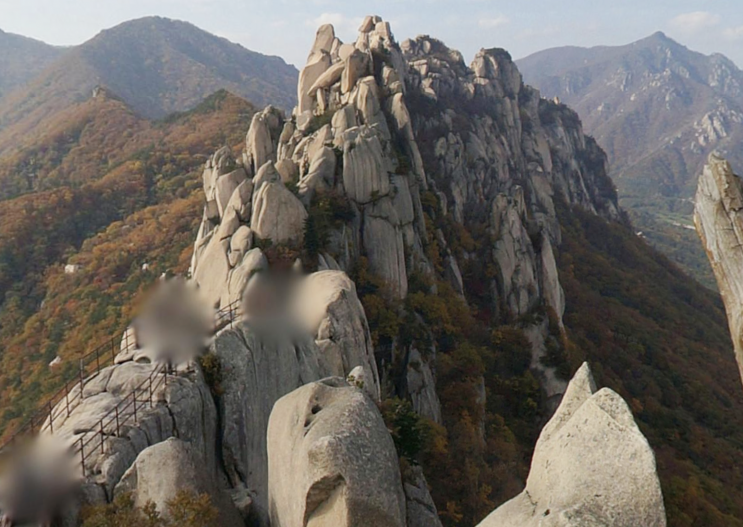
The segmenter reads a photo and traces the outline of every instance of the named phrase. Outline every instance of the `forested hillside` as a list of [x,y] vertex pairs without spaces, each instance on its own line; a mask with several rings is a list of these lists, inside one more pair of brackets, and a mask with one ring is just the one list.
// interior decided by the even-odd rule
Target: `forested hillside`
[[70,107],[88,100],[101,87],[119,96],[137,116],[160,120],[170,113],[188,110],[216,91],[226,89],[259,105],[272,104],[289,109],[296,100],[296,69],[278,57],[263,55],[206,32],[189,23],[158,17],[148,17],[130,21],[103,31],[88,41],[65,50],[41,68],[39,61],[31,61],[24,81],[0,95],[0,156],[25,147],[42,133],[53,133],[60,114],[69,111]]
[[[114,335],[129,319],[134,298],[162,273],[185,273],[189,257],[181,253],[190,246],[199,218],[200,177],[205,153],[225,145],[239,146],[254,110],[249,103],[224,91],[213,95],[192,111],[152,123],[137,117],[120,101],[112,97],[100,97],[71,108],[54,132],[38,140],[33,147],[12,159],[13,166],[33,166],[39,190],[25,187],[26,195],[0,202],[0,213],[5,220],[0,230],[0,339],[2,370],[0,388],[5,405],[1,418],[3,427],[36,404],[41,395],[53,389],[58,379],[75,367],[74,358]],[[64,266],[69,263],[81,266],[76,274],[64,274]],[[62,366],[51,368],[47,365],[57,356],[63,357]],[[19,173],[3,164],[7,178]]]
[[64,52],[64,49],[52,46],[39,41],[0,30],[0,97],[31,79],[38,74]]
[[743,462],[743,430],[738,417],[743,411],[743,393],[722,304],[718,296],[692,280],[665,257],[625,227],[608,223],[580,210],[563,208],[560,213],[565,241],[557,258],[567,299],[565,323],[571,343],[570,358],[574,367],[584,360],[590,361],[598,383],[613,388],[629,402],[642,430],[655,450],[670,526],[720,525],[731,526],[743,525],[743,480],[737,467]]

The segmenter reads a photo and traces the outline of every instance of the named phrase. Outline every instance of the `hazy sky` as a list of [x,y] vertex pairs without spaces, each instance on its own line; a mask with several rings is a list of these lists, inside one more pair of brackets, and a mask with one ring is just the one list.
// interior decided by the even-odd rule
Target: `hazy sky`
[[150,15],[158,15],[190,21],[200,27],[263,53],[279,55],[297,66],[303,65],[317,24],[333,22],[341,39],[354,39],[359,20],[366,14],[378,14],[391,21],[393,32],[400,41],[419,34],[435,36],[463,52],[468,62],[481,47],[504,47],[517,59],[544,48],[564,45],[612,45],[628,43],[660,30],[691,48],[705,53],[722,52],[743,67],[743,0],[398,0],[0,0],[0,29],[33,37],[54,44],[77,44],[89,39],[101,30],[130,19]]

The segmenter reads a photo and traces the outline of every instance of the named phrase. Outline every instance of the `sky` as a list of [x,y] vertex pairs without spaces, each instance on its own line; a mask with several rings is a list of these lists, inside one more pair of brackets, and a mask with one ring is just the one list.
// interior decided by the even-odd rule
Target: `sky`
[[705,53],[721,52],[743,67],[743,0],[383,0],[0,0],[0,29],[59,45],[78,45],[104,29],[131,19],[154,15],[184,20],[259,52],[279,56],[298,67],[304,66],[317,26],[323,23],[333,23],[340,38],[347,41],[354,40],[359,23],[365,14],[377,14],[388,20],[398,41],[426,33],[442,40],[450,47],[460,50],[468,62],[480,48],[502,47],[517,59],[546,48],[567,45],[589,46],[627,44],[660,30],[689,48]]

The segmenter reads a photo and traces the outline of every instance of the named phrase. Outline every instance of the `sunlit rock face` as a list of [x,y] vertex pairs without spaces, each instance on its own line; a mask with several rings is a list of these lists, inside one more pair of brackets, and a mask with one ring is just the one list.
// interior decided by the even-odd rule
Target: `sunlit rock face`
[[531,526],[582,527],[609,525],[616,527],[630,527],[635,526],[662,527],[666,525],[665,511],[653,451],[637,426],[627,405],[619,395],[606,388],[597,390],[588,365],[584,364],[574,376],[555,414],[542,430],[536,446],[525,490],[515,498],[498,508],[481,523],[478,527],[527,527]]
[[699,180],[695,203],[695,225],[706,251],[715,275],[725,307],[737,362],[743,376],[743,183],[726,160],[712,153]]
[[275,527],[296,527],[317,526],[352,527],[360,525],[372,525],[382,527],[405,527],[405,501],[395,448],[377,407],[360,388],[348,386],[342,378],[329,378],[302,387],[280,399],[274,407],[268,426],[269,490],[271,525]]

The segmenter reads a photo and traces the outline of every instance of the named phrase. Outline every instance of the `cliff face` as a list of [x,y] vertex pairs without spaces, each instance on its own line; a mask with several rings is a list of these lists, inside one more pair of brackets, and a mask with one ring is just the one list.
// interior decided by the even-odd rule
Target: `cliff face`
[[695,201],[695,225],[706,251],[716,278],[725,307],[737,362],[743,374],[743,187],[741,179],[735,174],[729,162],[715,154],[711,154],[700,178]]
[[[576,115],[566,108],[541,99],[539,93],[525,85],[506,51],[482,50],[468,68],[459,53],[426,36],[397,45],[387,22],[367,16],[353,45],[341,43],[331,26],[321,27],[298,83],[298,106],[290,117],[270,106],[253,117],[241,157],[223,147],[208,160],[203,176],[206,203],[193,254],[190,276],[212,308],[242,305],[242,320],[216,334],[208,357],[220,367],[205,371],[193,365],[161,389],[152,408],[157,433],[141,433],[144,424],[132,426],[125,440],[109,430],[85,484],[90,501],[109,500],[119,492],[134,491],[139,500],[156,494],[146,472],[153,459],[182,459],[185,467],[202,464],[211,476],[204,486],[224,513],[224,523],[279,526],[358,525],[371,516],[374,524],[411,527],[441,525],[422,470],[397,457],[407,455],[393,424],[394,443],[378,409],[381,399],[403,398],[436,429],[445,424],[437,379],[442,340],[436,340],[427,304],[450,290],[445,302],[479,310],[488,323],[520,334],[527,350],[525,369],[554,409],[568,386],[566,375],[550,356],[561,353],[565,299],[553,252],[562,242],[556,209],[566,203],[612,221],[621,218],[602,151],[583,133]],[[637,507],[636,482],[648,491],[643,509],[653,525],[666,524],[653,455],[622,400],[612,392],[595,392],[586,366],[539,441],[525,496],[539,486],[540,507],[560,494],[560,525],[574,525],[574,510],[604,523]],[[611,430],[610,446],[633,460],[633,478],[616,478],[622,467],[593,460],[588,470],[556,475],[545,466],[577,460],[586,443],[603,441],[603,427]],[[116,382],[94,382],[106,405],[99,408],[93,397],[73,411],[65,434],[71,442],[95,431],[96,418],[128,395]],[[473,450],[483,450],[492,432],[484,417],[489,395],[484,370],[476,362],[465,374],[463,397],[472,397]],[[151,375],[147,350],[125,354],[100,378],[125,379],[130,372]],[[383,340],[367,318],[385,310],[403,329]],[[162,488],[175,488],[189,473],[163,473]],[[367,313],[360,301],[373,283],[376,296]],[[585,488],[602,488],[618,498],[585,495]],[[472,315],[446,320],[447,332]],[[529,525],[532,518],[512,516],[512,525]],[[160,444],[171,436],[193,445]],[[555,440],[561,432],[571,436],[565,443]],[[160,492],[158,506],[168,501]],[[538,482],[547,473],[550,484]]]
[[[241,166],[227,175],[220,165],[235,166],[226,152],[219,153],[205,173],[208,203],[194,258],[196,280],[213,292],[209,299],[223,304],[240,296],[240,288],[232,289],[250,269],[228,265],[229,255],[245,250],[226,240],[249,217],[252,236],[300,248],[306,242],[305,222],[323,200],[348,209],[348,218],[339,217],[324,231],[320,257],[322,264],[349,272],[363,259],[370,272],[382,278],[390,295],[404,300],[412,276],[446,279],[457,292],[464,296],[463,265],[481,258],[490,269],[483,284],[488,306],[500,321],[509,321],[548,308],[559,321],[565,306],[552,248],[560,244],[560,230],[555,211],[556,200],[584,208],[611,220],[619,217],[615,193],[606,172],[606,158],[596,144],[583,134],[577,117],[569,109],[541,99],[536,91],[524,85],[509,55],[501,50],[482,50],[468,68],[459,53],[426,36],[397,45],[386,22],[371,19],[363,26],[356,44],[341,44],[329,25],[321,28],[298,85],[299,106],[287,121],[272,107],[253,118]],[[454,229],[448,229],[434,217],[451,219],[449,227],[479,228],[479,237],[487,239],[487,247],[462,249]],[[547,332],[544,316],[528,330],[534,344],[534,364],[539,370]],[[549,396],[559,395],[566,385],[548,369],[542,372]],[[239,183],[245,204],[236,212],[226,205]],[[401,362],[408,363],[413,349],[404,350]],[[228,285],[212,283],[229,274]],[[436,399],[431,385],[423,398]],[[432,368],[423,361],[424,379]]]

